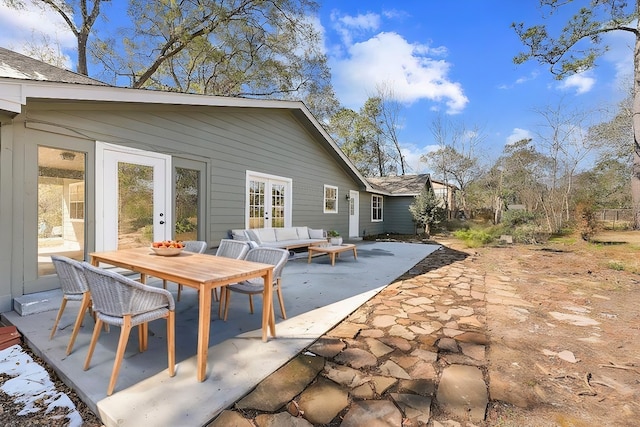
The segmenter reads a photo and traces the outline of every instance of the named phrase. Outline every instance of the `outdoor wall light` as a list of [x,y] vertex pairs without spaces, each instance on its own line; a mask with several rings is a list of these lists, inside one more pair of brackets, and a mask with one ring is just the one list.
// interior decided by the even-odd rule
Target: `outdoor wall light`
[[346,199],[346,200],[350,200],[350,195],[348,194],[345,195]]

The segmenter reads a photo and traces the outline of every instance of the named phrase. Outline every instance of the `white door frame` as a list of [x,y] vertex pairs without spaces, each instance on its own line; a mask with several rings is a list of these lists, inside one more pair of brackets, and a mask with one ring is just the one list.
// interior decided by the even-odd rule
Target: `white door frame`
[[359,237],[359,191],[350,190],[349,193],[349,237],[352,238]]
[[292,179],[284,177],[257,172],[251,171],[246,171],[245,200],[245,228],[250,228],[250,205],[249,194],[251,181],[261,181],[266,183],[265,190],[264,223],[264,227],[271,228],[271,184],[280,184],[285,186],[284,209],[284,227],[290,227],[292,224]]
[[153,241],[171,239],[173,225],[171,203],[172,191],[171,156],[97,141],[96,146],[96,216],[96,232],[95,251],[113,250],[117,249],[118,233],[117,199],[118,195],[117,176],[117,165],[119,161],[152,166],[154,170],[154,203]]

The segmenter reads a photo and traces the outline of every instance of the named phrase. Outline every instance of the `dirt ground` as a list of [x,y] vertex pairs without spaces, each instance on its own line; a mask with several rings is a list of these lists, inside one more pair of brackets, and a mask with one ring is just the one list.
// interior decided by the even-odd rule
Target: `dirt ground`
[[[639,426],[640,420],[640,232],[616,232],[597,235],[595,244],[569,237],[534,246],[507,245],[472,249],[467,249],[458,241],[446,237],[436,238],[437,242],[470,254],[470,265],[487,279],[497,276],[509,278],[509,289],[503,289],[504,294],[527,304],[498,305],[487,302],[487,333],[489,338],[487,376],[491,398],[483,426],[528,427]],[[8,396],[0,392],[1,424],[15,426],[44,425],[51,421],[43,412],[27,417],[14,417],[20,406],[6,400]],[[58,387],[70,395],[83,415],[85,426],[99,426],[100,422],[64,384],[57,380]]]
[[487,325],[490,342],[488,375],[491,402],[487,413],[486,426],[640,426],[640,257],[640,232],[614,232],[599,234],[594,240],[607,243],[588,243],[570,237],[535,246],[514,245],[475,249],[474,265],[489,278],[491,274],[511,278],[509,289],[504,289],[504,296],[516,295],[530,305],[516,303],[508,307],[487,303]]

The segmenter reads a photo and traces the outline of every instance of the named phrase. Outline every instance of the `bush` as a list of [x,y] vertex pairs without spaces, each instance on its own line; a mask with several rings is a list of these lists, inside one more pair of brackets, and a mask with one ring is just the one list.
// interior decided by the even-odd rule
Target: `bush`
[[490,243],[495,240],[495,235],[491,233],[489,229],[469,229],[465,230],[458,230],[454,232],[454,236],[464,241],[467,246],[471,248],[475,247],[479,247]]

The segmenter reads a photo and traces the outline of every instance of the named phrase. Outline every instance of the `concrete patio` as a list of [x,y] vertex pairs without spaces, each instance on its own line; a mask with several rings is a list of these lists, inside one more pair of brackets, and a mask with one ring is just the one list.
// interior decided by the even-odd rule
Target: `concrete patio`
[[[323,334],[421,260],[440,246],[432,245],[386,242],[358,242],[358,259],[354,260],[351,253],[343,253],[332,268],[326,255],[315,257],[309,265],[306,256],[290,260],[283,272],[283,290],[288,319],[282,319],[276,302],[276,336],[265,343],[260,340],[261,313],[250,315],[247,296],[233,295],[227,323],[217,319],[217,313],[213,313],[206,381],[196,382],[197,296],[194,290],[185,288],[180,302],[176,303],[176,377],[170,378],[167,372],[165,325],[161,320],[150,324],[149,350],[138,354],[136,336],[131,337],[114,394],[107,398],[106,390],[112,367],[118,332],[102,333],[88,372],[82,370],[94,321],[87,317],[71,355],[66,356],[65,351],[78,305],[70,302],[53,341],[48,338],[61,297],[59,293],[50,302],[51,310],[25,316],[14,312],[2,313],[3,320],[16,325],[31,348],[53,367],[57,372],[101,418],[106,426],[175,425],[202,426],[247,393],[258,383],[307,347]],[[169,289],[176,295],[177,286],[169,283]],[[149,283],[160,287],[160,280]],[[259,297],[255,308],[260,309]]]

